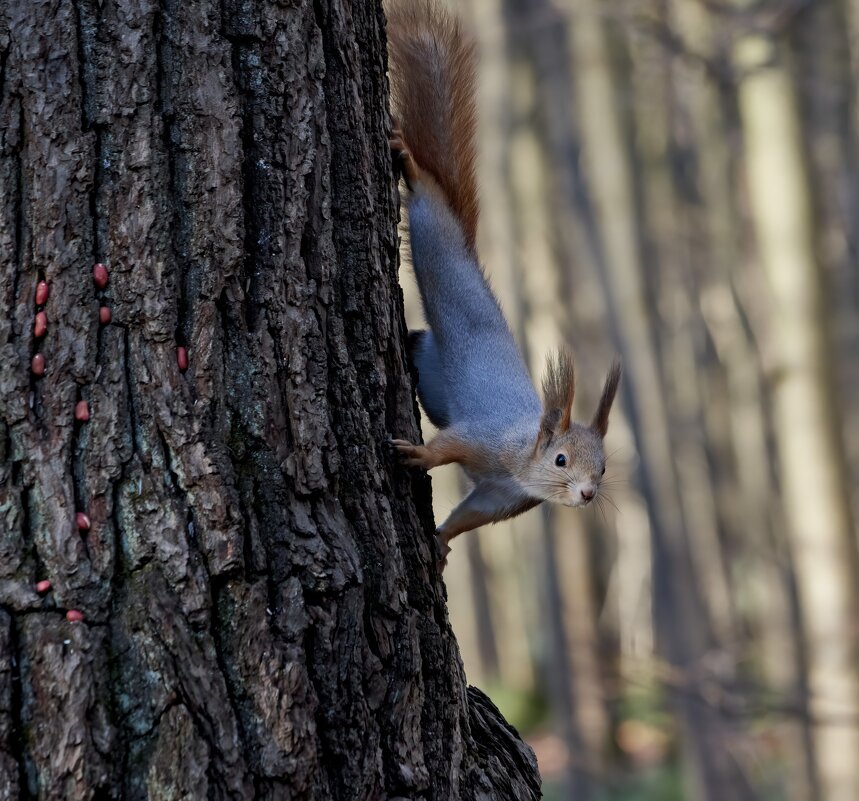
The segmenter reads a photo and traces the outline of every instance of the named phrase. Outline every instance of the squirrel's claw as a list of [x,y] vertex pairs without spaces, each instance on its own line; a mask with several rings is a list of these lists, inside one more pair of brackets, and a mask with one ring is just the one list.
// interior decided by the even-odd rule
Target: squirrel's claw
[[402,175],[410,189],[414,188],[420,177],[420,170],[411,153],[408,149],[403,138],[401,130],[395,127],[389,139],[389,144],[394,160],[397,161]]
[[436,538],[437,562],[438,569],[440,573],[444,571],[444,569],[447,565],[447,557],[451,550],[444,535],[437,530]]
[[415,445],[408,441],[397,439],[392,439],[387,442],[396,452],[403,462],[408,466],[421,468],[427,470],[431,469],[435,464],[426,446],[420,445]]

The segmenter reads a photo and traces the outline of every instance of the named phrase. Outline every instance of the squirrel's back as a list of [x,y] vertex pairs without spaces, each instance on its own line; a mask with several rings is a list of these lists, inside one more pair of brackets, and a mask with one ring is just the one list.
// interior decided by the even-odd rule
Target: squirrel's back
[[474,253],[478,216],[478,202],[475,169],[476,156],[475,135],[476,131],[475,96],[476,55],[474,41],[466,35],[457,19],[440,7],[437,0],[393,0],[386,4],[392,99],[392,107],[405,144],[418,166],[436,180],[462,227],[468,248]]

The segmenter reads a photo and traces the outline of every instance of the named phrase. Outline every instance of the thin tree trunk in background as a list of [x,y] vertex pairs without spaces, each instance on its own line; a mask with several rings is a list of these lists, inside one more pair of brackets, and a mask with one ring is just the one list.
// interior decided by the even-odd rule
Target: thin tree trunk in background
[[[567,768],[566,797],[578,801],[593,798],[598,789],[593,775],[598,774],[608,726],[597,662],[593,604],[587,594],[590,563],[580,514],[564,515],[562,510],[546,504],[541,512],[541,582],[542,618],[548,622],[549,646],[544,666],[557,718],[570,755]],[[552,224],[544,149],[538,136],[536,106],[540,99],[528,40],[517,23],[525,17],[520,3],[505,3],[512,64],[509,101],[512,114],[509,185],[513,204],[513,228],[516,232],[524,311],[523,327],[526,359],[533,375],[538,376],[547,355],[565,340],[560,328],[565,321],[564,304],[566,282],[553,249]]]
[[[688,529],[698,574],[705,578],[705,597],[726,657],[713,664],[722,666],[722,685],[729,694],[754,693],[759,673],[749,674],[748,652],[761,657],[767,681],[760,694],[775,692],[780,701],[792,707],[803,695],[804,684],[801,636],[791,625],[799,619],[790,592],[790,554],[772,534],[772,472],[767,453],[756,355],[749,350],[733,305],[733,293],[723,283],[732,269],[742,269],[737,233],[743,229],[733,210],[732,163],[727,150],[729,133],[724,118],[724,100],[709,74],[666,52],[664,46],[646,37],[638,45],[635,97],[650,98],[638,128],[653,127],[656,146],[664,139],[665,149],[641,160],[662,178],[646,182],[662,187],[663,196],[648,195],[645,214],[663,219],[654,245],[660,259],[659,295],[663,320],[670,320],[675,331],[663,326],[663,363],[671,367],[674,380],[670,403],[678,426],[673,440]],[[772,725],[778,740],[779,760],[768,764],[768,747],[757,747],[755,757],[768,767],[755,778],[761,791],[789,793],[792,798],[807,799],[813,787],[813,769],[800,711],[798,720],[787,718]],[[734,400],[745,405],[745,430],[735,442],[737,455],[731,460],[730,428],[713,417],[733,409],[722,370],[708,347],[700,308],[690,300],[699,294],[699,282],[711,286],[711,298],[722,300],[717,323],[725,368],[732,373]],[[672,4],[681,7],[677,16],[658,2],[653,15],[669,30],[679,29],[692,50],[719,65],[705,29],[706,10],[694,0]],[[658,125],[652,102],[660,92],[643,84],[656,63],[665,68],[666,126]],[[753,651],[741,637],[737,605],[752,597],[752,626],[763,647]],[[718,497],[713,475],[727,476],[736,463],[749,486],[729,480]],[[718,527],[734,525],[732,542]],[[703,174],[700,186],[694,170],[698,164]],[[738,494],[746,503],[736,504]]]
[[[376,4],[293,3],[12,2],[0,3],[3,90],[0,101],[0,520],[0,798],[70,799],[205,797],[221,799],[536,799],[541,791],[534,757],[482,694],[466,687],[436,570],[427,481],[391,462],[382,444],[387,435],[417,436],[396,278],[396,203],[388,152],[383,18]],[[41,278],[50,285],[45,338],[33,337],[34,289]],[[90,278],[95,260],[109,265],[110,284],[99,293]],[[45,357],[44,378],[29,372],[34,351]],[[41,597],[32,589],[37,579],[51,579],[53,591]],[[114,323],[99,327],[99,304],[110,306]],[[177,345],[188,348],[189,369],[177,367]],[[80,400],[89,403],[89,421],[72,416]],[[74,525],[78,510],[90,517],[88,531]],[[68,609],[81,610],[84,622],[66,622]]]
[[[562,563],[569,575],[564,581],[571,608],[568,620],[572,641],[585,645],[573,650],[574,668],[582,686],[580,710],[583,733],[601,769],[613,715],[624,717],[622,705],[608,703],[609,684],[616,664],[638,664],[652,654],[649,529],[646,518],[632,509],[641,502],[636,489],[620,478],[630,474],[630,465],[637,457],[621,408],[614,411],[606,445],[609,455],[600,511],[568,514],[586,534],[559,541],[572,552]],[[543,200],[541,228],[549,227],[554,261],[558,264],[558,282],[532,282],[555,308],[555,324],[566,341],[574,343],[577,375],[576,406],[586,416],[597,404],[600,377],[615,354],[615,344],[606,324],[608,314],[603,282],[600,276],[601,248],[582,171],[569,50],[569,17],[548,0],[520,4],[514,30],[525,42],[535,71],[536,95],[528,122],[537,126],[545,153],[547,201]]]
[[792,710],[785,718],[772,724],[780,741],[781,767],[773,779],[791,801],[816,801],[819,797],[813,741],[808,720],[807,655],[801,628],[799,602],[796,592],[794,566],[780,523],[782,518],[767,500],[773,492],[762,401],[763,388],[756,355],[750,350],[734,299],[727,287],[711,287],[706,294],[703,310],[721,361],[727,372],[732,446],[735,456],[736,471],[735,500],[738,536],[744,536],[743,551],[735,556],[734,582],[739,594],[746,598],[749,632],[745,646],[753,664],[760,666],[766,690],[780,703]]
[[855,723],[859,710],[859,649],[857,645],[857,560],[840,439],[825,308],[825,279],[815,253],[812,201],[808,183],[802,133],[796,99],[777,44],[765,36],[749,35],[737,46],[736,61],[744,73],[738,94],[747,154],[747,177],[760,255],[770,283],[773,345],[778,355],[771,387],[780,460],[782,491],[792,549],[795,556],[804,627],[809,644],[811,711],[823,794],[827,801],[845,801],[859,797],[859,728]]
[[[556,322],[561,312],[557,307],[562,293],[552,290],[559,278],[549,247],[548,227],[550,216],[543,206],[546,196],[542,189],[543,169],[531,113],[534,101],[533,73],[522,53],[521,43],[508,39],[510,58],[508,112],[511,116],[510,138],[507,143],[510,168],[508,177],[511,200],[511,227],[517,243],[516,252],[523,254],[528,263],[517,260],[522,315],[518,319],[517,332],[523,344],[525,358],[534,374],[548,349],[558,344]],[[579,705],[582,692],[575,668],[566,617],[568,604],[559,569],[562,549],[556,529],[558,520],[552,509],[545,506],[528,517],[531,530],[529,548],[536,553],[537,593],[540,627],[545,647],[542,662],[554,719],[568,751],[565,797],[579,801],[591,799],[595,790],[590,773],[598,760],[589,751],[582,731]],[[578,561],[577,569],[588,570],[587,559]],[[582,536],[580,532],[564,532],[565,536]],[[546,297],[554,308],[546,308]],[[508,38],[513,30],[507,25]],[[505,6],[505,16],[511,11]]]
[[[682,511],[689,533],[688,544],[716,642],[727,643],[735,641],[736,627],[716,508],[705,438],[701,436],[703,413],[698,382],[706,367],[700,353],[704,327],[699,314],[694,314],[691,299],[695,284],[693,257],[700,255],[701,242],[695,242],[696,233],[689,202],[689,136],[683,136],[686,119],[677,84],[677,65],[662,44],[645,37],[630,37],[630,86],[625,89],[634,112],[637,158],[640,164],[642,192],[641,211],[646,240],[643,246],[650,258],[649,298],[659,313],[651,316],[664,371],[666,412],[672,420],[672,450]],[[651,17],[667,27],[672,22],[666,5],[658,0],[652,4]]]
[[[809,166],[808,170],[810,189],[819,213],[815,215],[817,246],[828,277],[828,303],[833,312],[831,327],[833,344],[839,355],[849,356],[854,353],[859,337],[856,296],[854,291],[859,257],[859,233],[856,229],[859,195],[856,128],[857,78],[851,68],[851,46],[858,46],[851,39],[849,15],[842,0],[816,4],[798,18],[788,31],[790,46],[790,68],[796,85],[799,110]],[[846,358],[838,362],[849,366],[851,360]]]
[[[541,70],[541,64],[553,64],[555,74],[562,74],[567,60],[564,22],[556,10],[543,3],[508,2],[507,30],[520,67],[510,95],[514,118],[510,150],[510,184],[515,206],[515,228],[519,234],[519,260],[526,311],[525,338],[532,375],[538,376],[548,354],[563,344],[574,347],[577,368],[576,416],[585,419],[596,406],[595,396],[602,374],[587,372],[600,362],[589,350],[589,344],[571,336],[567,299],[576,293],[571,286],[570,255],[566,249],[569,239],[558,214],[553,214],[551,185],[552,171],[568,169],[555,160],[548,146],[544,103],[563,109],[566,98],[551,93],[549,68]],[[559,586],[562,619],[576,731],[590,775],[602,773],[602,754],[608,741],[609,721],[604,688],[601,681],[591,570],[589,536],[596,533],[588,523],[596,513],[594,509],[573,511],[550,505],[548,519],[552,534],[546,541],[552,561],[549,566]],[[538,25],[519,24],[533,15],[541,21]],[[594,781],[588,775],[584,787]],[[605,370],[609,358],[600,366]]]
[[615,330],[626,369],[626,394],[638,448],[644,466],[641,475],[652,527],[654,565],[654,613],[659,649],[682,682],[689,681],[684,690],[672,692],[673,704],[680,722],[685,755],[692,770],[695,798],[716,800],[755,798],[738,760],[733,727],[696,696],[696,678],[704,655],[714,644],[694,573],[678,496],[678,484],[671,456],[665,398],[661,385],[652,326],[646,304],[640,246],[641,224],[635,202],[636,190],[630,155],[630,133],[622,102],[623,91],[614,73],[612,43],[596,2],[568,4],[573,16],[571,25],[585,164],[589,173],[605,257],[606,282]]
[[[850,83],[853,90],[849,101],[850,117],[850,138],[845,146],[850,149],[851,165],[856,158],[856,149],[859,144],[859,98],[856,93],[859,89],[859,0],[837,0],[845,23],[844,35],[847,43],[850,68]],[[849,187],[850,193],[845,200],[845,215],[847,222],[845,234],[848,240],[850,251],[850,273],[849,277],[850,297],[855,308],[859,308],[859,178],[854,179],[852,174]]]
[[[859,379],[859,208],[859,74],[851,69],[851,54],[859,49],[859,42],[851,29],[849,2],[834,0],[812,5],[790,29],[790,67],[796,83],[811,192],[814,199],[817,252],[827,278],[825,300],[827,306],[832,350],[830,358],[839,395],[850,396]],[[852,471],[845,479],[848,486],[859,486],[859,415],[856,404],[846,403],[843,409],[842,446]],[[853,517],[859,515],[858,498],[853,498]]]
[[[767,689],[799,708],[797,719],[786,718],[775,724],[783,756],[779,773],[774,779],[792,801],[812,801],[818,797],[813,749],[804,713],[805,659],[791,555],[783,536],[774,483],[764,404],[765,397],[759,357],[737,298],[737,286],[750,293],[750,267],[743,258],[743,223],[737,211],[737,159],[731,145],[736,143],[737,121],[733,101],[706,71],[688,66],[693,83],[688,92],[694,136],[700,157],[697,161],[707,241],[706,257],[697,265],[701,283],[701,311],[725,374],[733,466],[732,479],[723,490],[731,494],[720,504],[731,512],[733,534],[739,551],[733,558],[732,582],[739,597],[747,599],[750,634],[746,647],[754,663],[760,665]],[[720,58],[713,22],[697,0],[673,0],[678,26],[691,49],[709,59]]]

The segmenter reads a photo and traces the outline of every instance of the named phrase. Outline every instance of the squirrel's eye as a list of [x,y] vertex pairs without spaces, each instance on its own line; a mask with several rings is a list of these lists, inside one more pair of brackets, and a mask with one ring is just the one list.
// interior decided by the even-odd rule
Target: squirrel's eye
[[601,475],[604,475],[606,469],[604,465],[601,472]]
[[558,454],[555,459],[555,465],[559,467],[565,467],[567,463],[567,457],[563,454]]

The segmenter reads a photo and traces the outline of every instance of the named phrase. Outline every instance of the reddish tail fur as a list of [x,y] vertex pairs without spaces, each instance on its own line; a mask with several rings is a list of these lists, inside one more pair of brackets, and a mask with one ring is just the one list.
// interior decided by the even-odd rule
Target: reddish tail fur
[[463,32],[460,22],[438,5],[437,0],[394,0],[387,4],[389,55],[393,110],[406,147],[419,167],[430,174],[438,183],[464,230],[468,247],[475,252],[478,211],[475,138],[476,121],[475,108],[475,43]]

